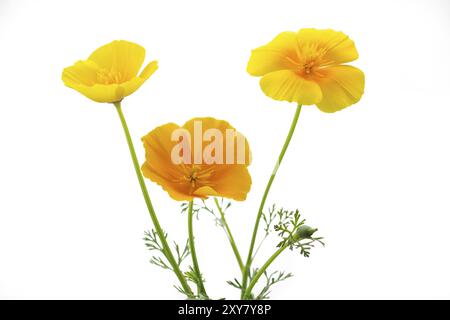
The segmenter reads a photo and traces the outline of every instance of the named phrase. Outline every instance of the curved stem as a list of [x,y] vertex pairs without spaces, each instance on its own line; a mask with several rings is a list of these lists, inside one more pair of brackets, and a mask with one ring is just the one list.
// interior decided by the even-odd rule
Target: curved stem
[[267,197],[279,167],[285,154],[290,142],[298,121],[301,109],[301,105],[298,105],[287,136],[281,151],[278,157],[276,164],[267,184],[266,188],[261,201],[253,231],[253,233],[247,258],[246,264],[244,269],[242,281],[242,287],[241,298],[243,298],[245,293],[250,269],[252,261],[252,257],[259,225]]
[[165,234],[160,225],[152,204],[141,172],[139,164],[134,147],[127,124],[122,111],[120,102],[113,103],[114,104],[118,113],[126,138],[130,153],[133,163],[134,167],[142,192],[143,196],[149,212],[150,216],[163,247],[164,254],[171,266],[174,272],[179,280],[182,287],[185,293],[190,297],[194,296],[192,291],[188,284],[175,259],[168,244],[166,239]]
[[198,293],[203,295],[207,297],[206,291],[203,282],[203,278],[199,268],[195,247],[193,229],[193,201],[192,199],[189,203],[188,212],[188,226],[189,244],[190,252],[192,259],[194,272],[196,273],[197,281],[197,285]]
[[225,215],[217,199],[218,198],[214,198],[215,203],[220,213],[223,226],[224,226],[231,246],[234,253],[240,269],[242,273],[244,267],[243,262],[233,236],[225,218]]
[[252,290],[260,278],[275,259],[288,247],[290,246],[286,245],[278,249],[266,262],[258,271],[254,277],[252,279],[248,287],[245,291],[243,295],[243,299],[250,299]]

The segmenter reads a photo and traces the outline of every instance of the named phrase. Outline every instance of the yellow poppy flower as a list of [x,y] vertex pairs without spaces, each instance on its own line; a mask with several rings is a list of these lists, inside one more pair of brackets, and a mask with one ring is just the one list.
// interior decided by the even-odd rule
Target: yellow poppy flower
[[72,66],[65,68],[62,74],[62,79],[65,85],[78,91],[87,97],[97,102],[107,102],[111,103],[120,101],[125,97],[131,94],[139,88],[158,68],[157,61],[153,61],[148,64],[138,76],[138,73],[143,63],[145,56],[145,49],[139,45],[134,43],[122,40],[116,40],[99,48],[92,53],[87,60],[77,62]]
[[295,102],[302,105],[315,105],[324,112],[336,112],[359,101],[364,91],[365,78],[363,72],[357,68],[342,64],[358,59],[358,54],[353,41],[343,33],[332,30],[302,29],[297,32],[282,32],[266,45],[253,50],[246,70],[253,76],[262,76],[260,83],[261,88],[266,95],[276,100]]
[[[188,121],[181,127],[173,123],[166,124],[155,129],[142,138],[146,154],[146,160],[141,168],[144,176],[160,185],[174,199],[180,201],[189,201],[195,198],[206,198],[210,196],[219,196],[240,201],[245,200],[251,186],[251,178],[247,168],[250,163],[250,151],[248,143],[244,136],[238,134],[228,122],[211,118],[195,118]],[[183,162],[177,161],[176,156],[182,156]],[[214,135],[214,140],[212,138],[211,131]],[[185,148],[179,148],[181,144]]]

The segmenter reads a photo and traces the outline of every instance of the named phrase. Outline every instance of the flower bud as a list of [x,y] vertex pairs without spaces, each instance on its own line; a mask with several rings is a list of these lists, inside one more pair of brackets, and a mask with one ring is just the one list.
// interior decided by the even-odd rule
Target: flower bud
[[309,226],[305,225],[301,225],[296,231],[294,236],[294,240],[296,241],[304,239],[310,239],[313,234],[318,230],[317,228],[313,228]]

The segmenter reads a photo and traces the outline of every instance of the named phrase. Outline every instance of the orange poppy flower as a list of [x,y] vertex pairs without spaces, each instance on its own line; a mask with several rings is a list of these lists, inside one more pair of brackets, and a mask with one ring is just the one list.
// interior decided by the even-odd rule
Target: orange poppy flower
[[189,201],[195,198],[206,198],[210,196],[219,196],[240,201],[245,200],[251,186],[251,178],[247,168],[251,160],[249,145],[244,136],[237,132],[228,122],[211,118],[195,118],[188,121],[181,127],[173,123],[166,124],[155,129],[142,138],[146,154],[146,160],[142,166],[143,175],[161,186],[174,199],[180,201]]

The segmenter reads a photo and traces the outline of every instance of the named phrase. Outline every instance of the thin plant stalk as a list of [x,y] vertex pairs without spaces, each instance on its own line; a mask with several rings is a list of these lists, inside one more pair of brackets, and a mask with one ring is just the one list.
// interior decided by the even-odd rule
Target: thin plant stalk
[[122,125],[127,142],[134,167],[144,199],[154,226],[163,247],[163,254],[167,259],[179,281],[182,288],[189,298],[194,296],[194,295],[185,277],[179,267],[167,242],[165,234],[161,227],[154,209],[146,187],[144,179],[141,172],[139,164],[129,130],[121,108],[121,101],[114,103]]
[[243,299],[250,299],[251,297],[251,293],[254,287],[260,278],[271,264],[285,249],[289,247],[289,245],[285,245],[281,247],[273,254],[269,258],[253,277],[251,281],[245,291],[243,295]]
[[244,267],[242,280],[242,284],[241,299],[246,295],[247,288],[247,284],[250,270],[253,258],[253,252],[257,235],[258,230],[260,221],[264,208],[266,200],[275,177],[281,163],[283,159],[292,137],[296,127],[300,114],[302,105],[298,105],[294,116],[292,121],[291,126],[281,151],[278,157],[276,164],[267,184],[266,188],[261,201],[258,211],[254,227],[251,241],[246,263]]
[[242,272],[244,267],[242,259],[236,244],[233,236],[226,220],[225,215],[217,199],[218,198],[214,198],[215,203],[219,212],[221,216],[221,223],[222,223],[224,227],[229,241],[241,271]]
[[193,269],[196,275],[197,281],[196,280],[198,292],[199,296],[207,297],[207,294],[204,285],[203,281],[203,277],[200,270],[196,252],[194,239],[193,226],[193,200],[190,200],[188,208],[188,225],[189,247],[193,265]]

